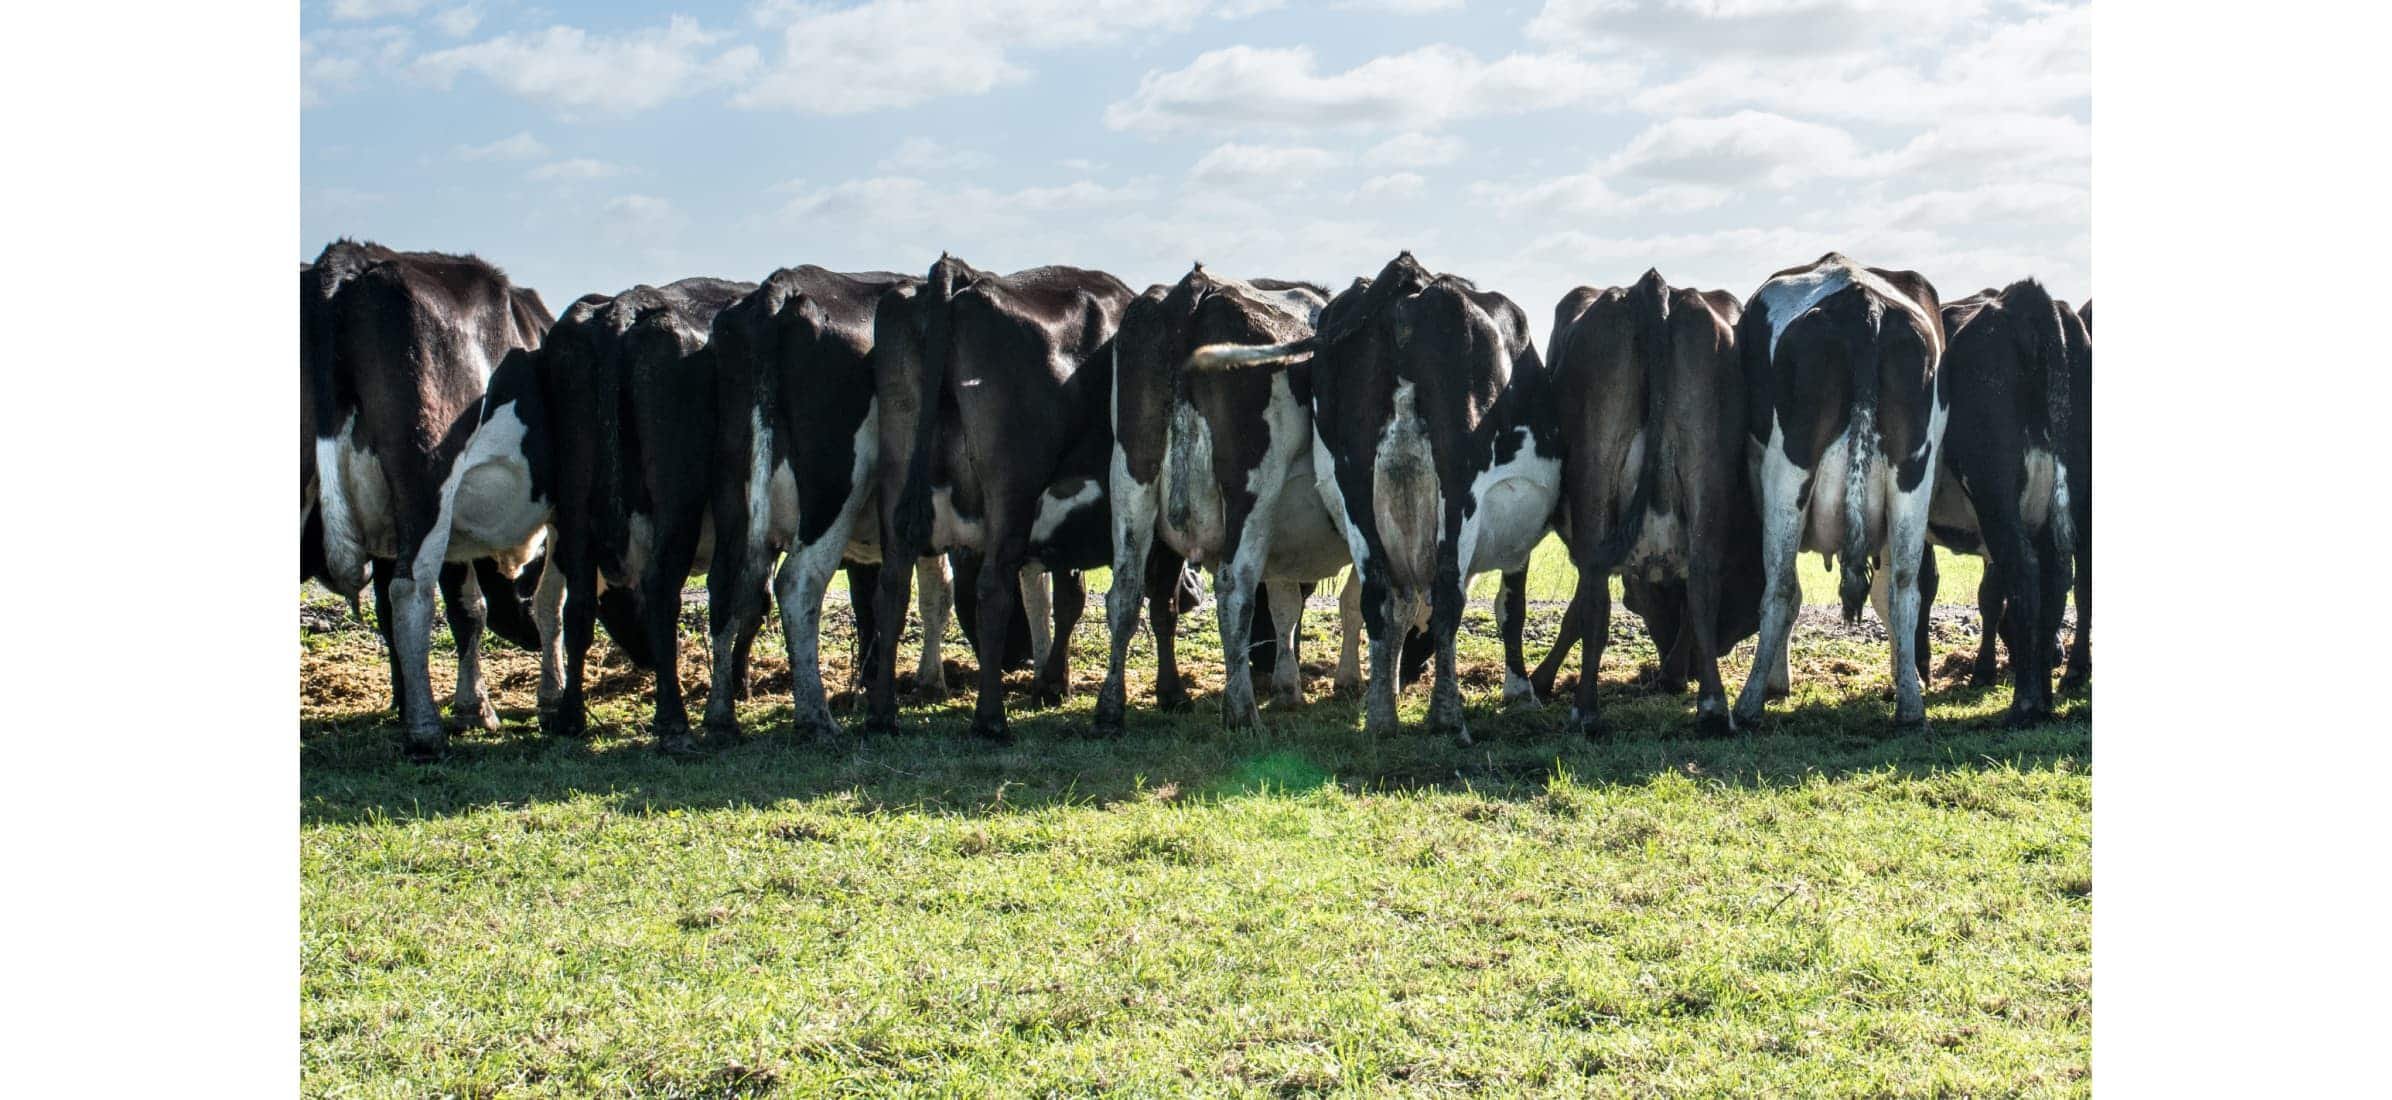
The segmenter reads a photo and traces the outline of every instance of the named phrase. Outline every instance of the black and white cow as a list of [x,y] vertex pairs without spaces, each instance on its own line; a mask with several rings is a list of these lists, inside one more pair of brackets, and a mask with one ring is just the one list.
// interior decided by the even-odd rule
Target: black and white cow
[[[839,273],[808,265],[779,271],[715,318],[713,342],[720,409],[714,504],[715,555],[709,578],[715,684],[732,683],[737,638],[752,635],[764,611],[758,584],[776,553],[788,553],[772,580],[790,656],[796,726],[800,731],[836,735],[840,729],[829,710],[819,668],[820,605],[833,574],[844,561],[858,623],[856,669],[860,676],[870,665],[871,623],[881,561],[876,494],[881,445],[872,356],[878,300],[892,289],[919,287],[921,278],[885,272]],[[924,641],[916,692],[933,699],[944,696],[941,648],[949,605],[949,574],[943,557],[917,559]],[[738,735],[732,692],[716,691],[709,699],[705,724],[715,734]]]
[[1434,275],[1405,251],[1371,280],[1358,280],[1327,305],[1316,335],[1276,346],[1205,346],[1190,357],[1192,370],[1282,365],[1309,356],[1317,484],[1357,566],[1371,659],[1364,720],[1372,734],[1395,728],[1396,647],[1426,605],[1436,664],[1429,725],[1469,743],[1455,668],[1455,641],[1469,576],[1493,570],[1507,574],[1498,616],[1506,647],[1506,700],[1532,695],[1520,654],[1522,580],[1530,553],[1547,532],[1559,496],[1560,454],[1546,378],[1523,312],[1509,300],[1453,275]]
[[[1111,483],[1114,577],[1138,577],[1153,552],[1214,569],[1220,635],[1225,641],[1224,723],[1234,728],[1259,724],[1249,656],[1257,584],[1266,584],[1278,648],[1273,669],[1276,702],[1301,703],[1301,671],[1296,649],[1305,583],[1329,578],[1348,566],[1351,554],[1316,490],[1311,412],[1302,400],[1304,364],[1276,372],[1192,372],[1185,367],[1192,350],[1211,344],[1282,344],[1311,334],[1327,298],[1319,286],[1274,280],[1238,281],[1214,277],[1198,264],[1174,286],[1154,286],[1127,307],[1114,342]],[[1094,717],[1099,733],[1119,733],[1126,701],[1125,663],[1143,592],[1120,582],[1107,594],[1110,664]],[[1358,660],[1349,639],[1339,685],[1359,686]],[[1157,683],[1177,682],[1176,668],[1163,668]],[[1171,629],[1168,619],[1157,618],[1158,638]],[[1170,647],[1161,647],[1158,659],[1171,665]]]
[[[342,239],[302,269],[302,562],[336,592],[355,599],[371,575],[409,754],[420,758],[441,752],[446,737],[431,692],[428,666],[434,584],[441,586],[460,655],[452,713],[490,729],[498,728],[480,669],[479,652],[486,611],[481,572],[497,581],[520,570],[537,549],[537,527],[521,541],[503,545],[451,535],[461,497],[470,504],[476,487],[462,484],[467,467],[459,460],[475,430],[490,372],[510,350],[538,345],[549,316],[535,292],[512,286],[503,273],[475,257],[394,250]],[[492,584],[502,602],[517,599],[512,585]],[[489,558],[493,568],[477,572],[467,563]]]
[[[2030,279],[1944,305],[1941,314],[1950,341],[1938,373],[1951,405],[1929,525],[1930,538],[1959,552],[1984,553],[1990,561],[1979,594],[1984,630],[1975,672],[1980,683],[1992,681],[1994,637],[2001,636],[2011,652],[2014,693],[2008,719],[2017,724],[2049,718],[2056,638],[2071,580],[2079,511],[2073,492],[2089,485],[2076,375],[2090,373],[2091,350],[2080,318]],[[2080,651],[2085,636],[2080,606]]]
[[[574,737],[586,728],[583,674],[601,585],[633,590],[657,674],[654,728],[659,749],[677,754],[694,750],[679,682],[677,621],[682,587],[697,563],[708,560],[716,422],[715,368],[708,344],[715,315],[757,287],[752,283],[693,277],[660,287],[639,286],[612,297],[590,295],[575,302],[551,329],[536,359],[557,483],[550,572],[562,574],[564,683],[553,705],[543,701],[542,723],[551,732]],[[752,631],[731,647],[737,674],[721,687],[732,695],[742,683]],[[554,607],[553,588],[544,576],[540,607]]]
[[[1557,520],[1578,572],[1578,584],[1555,655],[1566,653],[1570,634],[1582,634],[1587,646],[1570,720],[1590,735],[1601,731],[1596,686],[1611,613],[1609,577],[1616,570],[1638,584],[1663,662],[1663,682],[1681,687],[1687,662],[1699,684],[1696,721],[1707,735],[1734,729],[1716,659],[1758,625],[1759,541],[1743,440],[1746,417],[1745,378],[1735,354],[1735,327],[1743,309],[1731,293],[1671,287],[1653,270],[1629,288],[1577,288],[1557,305],[1548,369],[1563,442],[1562,503]],[[1547,667],[1536,674],[1550,685]]]
[[1945,337],[1935,290],[1917,273],[1864,267],[1831,252],[1811,264],[1774,273],[1749,300],[1735,336],[1746,379],[1754,483],[1760,503],[1764,576],[1763,620],[1752,670],[1737,700],[1735,719],[1748,725],[1760,721],[1773,677],[1782,669],[1800,596],[1795,577],[1796,558],[1803,549],[1842,557],[1841,599],[1846,620],[1856,622],[1874,582],[1886,584],[1898,726],[1924,725],[1925,602],[1933,563],[1924,550],[1929,506],[1951,398],[1937,384]]
[[[886,557],[905,562],[933,549],[969,548],[984,556],[974,595],[981,625],[1009,622],[1025,565],[1053,572],[1055,631],[1037,680],[1039,694],[1060,697],[1067,689],[1068,636],[1086,601],[1077,572],[1111,562],[1106,480],[1110,455],[1111,341],[1132,292],[1108,273],[1048,266],[1001,276],[984,273],[943,254],[922,285],[894,288],[882,297],[876,317],[875,373],[879,405],[881,542]],[[908,593],[906,571],[888,569],[881,578],[877,612],[879,636],[868,681],[868,727],[895,727],[894,649]],[[973,733],[1007,739],[1001,661],[982,659]]]

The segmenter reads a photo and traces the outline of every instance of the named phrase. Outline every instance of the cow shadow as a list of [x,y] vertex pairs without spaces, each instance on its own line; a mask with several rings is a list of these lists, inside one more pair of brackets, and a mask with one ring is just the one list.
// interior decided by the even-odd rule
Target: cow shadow
[[1505,705],[1497,692],[1464,684],[1471,746],[1423,729],[1426,689],[1416,685],[1400,699],[1404,725],[1394,734],[1375,738],[1362,730],[1359,699],[1328,696],[1325,665],[1312,701],[1295,707],[1265,707],[1261,729],[1234,732],[1220,727],[1218,693],[1200,689],[1183,710],[1159,712],[1134,693],[1128,732],[1110,740],[1088,734],[1092,685],[1059,706],[1038,708],[1018,694],[1010,745],[970,738],[970,695],[934,704],[907,704],[896,733],[861,734],[854,725],[838,736],[800,736],[784,702],[747,708],[748,739],[692,760],[662,758],[645,735],[646,704],[635,680],[593,702],[590,738],[543,737],[529,709],[501,707],[502,732],[456,736],[448,757],[426,765],[406,761],[387,711],[301,720],[301,817],[304,825],[430,819],[494,808],[595,800],[624,815],[760,808],[835,799],[867,807],[968,815],[1031,813],[1057,807],[1100,807],[1166,792],[1177,798],[1299,797],[1332,785],[1351,793],[1454,792],[1504,801],[1539,798],[1558,772],[1581,784],[1637,786],[1672,777],[1750,788],[1879,773],[1902,777],[1985,770],[2085,769],[2091,753],[2090,706],[2083,698],[2065,699],[2055,721],[2017,730],[1999,722],[2008,693],[1941,679],[1930,686],[1928,730],[1890,730],[1891,703],[1873,690],[1797,684],[1794,700],[1774,703],[1760,725],[1719,739],[1696,736],[1689,696],[1658,692],[1630,674],[1603,680],[1607,735],[1591,739],[1573,730],[1566,689],[1550,701]]

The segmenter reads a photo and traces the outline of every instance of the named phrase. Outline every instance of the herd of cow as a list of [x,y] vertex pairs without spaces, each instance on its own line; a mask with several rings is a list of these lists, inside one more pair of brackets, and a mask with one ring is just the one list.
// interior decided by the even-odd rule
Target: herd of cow
[[[584,660],[598,621],[655,680],[654,735],[666,752],[697,751],[676,670],[681,588],[706,572],[713,679],[702,730],[732,739],[768,584],[781,612],[799,730],[836,732],[818,668],[821,601],[836,570],[848,570],[869,728],[895,724],[897,644],[917,578],[924,639],[914,690],[944,695],[940,648],[954,584],[970,592],[953,610],[982,655],[973,733],[1006,737],[1003,673],[1028,662],[1042,698],[1067,690],[1067,639],[1086,602],[1080,571],[1110,565],[1108,668],[1094,714],[1098,732],[1119,732],[1126,712],[1125,657],[1145,603],[1155,621],[1158,705],[1185,702],[1171,641],[1197,566],[1212,569],[1224,656],[1223,721],[1254,725],[1257,665],[1282,703],[1302,699],[1297,626],[1307,590],[1344,572],[1338,688],[1363,687],[1357,635],[1368,637],[1367,728],[1393,730],[1397,689],[1435,662],[1428,723],[1469,743],[1454,661],[1468,578],[1497,571],[1507,700],[1545,694],[1578,639],[1588,647],[1570,716],[1591,734],[1615,573],[1660,648],[1665,687],[1696,681],[1698,728],[1726,733],[1786,693],[1799,552],[1838,557],[1844,617],[1872,599],[1891,633],[1896,725],[1923,723],[1926,615],[1936,584],[1928,542],[1987,556],[1978,680],[1992,681],[1997,634],[2012,658],[2014,722],[2049,717],[2063,606],[2073,578],[2078,618],[2062,688],[2090,676],[2090,319],[2028,280],[1946,304],[1919,274],[1863,267],[1837,253],[1772,275],[1749,299],[1667,285],[1660,275],[1563,298],[1542,361],[1517,304],[1403,255],[1334,296],[1316,284],[1189,273],[1139,294],[1105,272],[1050,266],[997,276],[943,255],[924,276],[785,268],[758,284],[701,278],[578,299],[560,317],[482,260],[342,240],[302,267],[302,572],[353,600],[371,583],[410,755],[437,755],[446,741],[428,670],[435,582],[458,645],[455,717],[497,729],[477,659],[484,627],[541,652],[540,726],[570,736],[584,729]],[[1559,532],[1580,577],[1555,648],[1532,674],[1522,654],[1525,567],[1547,532]],[[1717,658],[1758,631],[1752,671],[1730,710]]]

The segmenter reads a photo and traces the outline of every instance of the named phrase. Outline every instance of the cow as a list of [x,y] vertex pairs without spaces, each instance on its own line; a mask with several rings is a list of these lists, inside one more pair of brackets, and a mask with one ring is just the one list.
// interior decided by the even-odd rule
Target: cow
[[2089,337],[2093,321],[2093,302],[2088,298],[2078,310],[2079,318]]
[[[1264,278],[1247,283],[1213,276],[1199,262],[1174,286],[1154,286],[1128,305],[1114,341],[1110,490],[1114,576],[1139,577],[1151,553],[1214,568],[1219,633],[1224,642],[1223,724],[1234,729],[1259,725],[1248,646],[1256,621],[1256,585],[1268,583],[1269,618],[1275,630],[1274,700],[1284,706],[1302,702],[1301,672],[1296,649],[1305,582],[1317,582],[1347,568],[1351,558],[1315,487],[1311,413],[1295,394],[1305,389],[1302,364],[1281,372],[1190,372],[1187,355],[1204,344],[1281,344],[1310,334],[1328,298],[1323,287]],[[1109,665],[1093,723],[1100,734],[1120,733],[1126,700],[1125,663],[1143,592],[1124,581],[1108,592]],[[1171,646],[1158,649],[1158,684],[1178,683]],[[1340,686],[1359,686],[1359,670],[1350,645],[1339,671]],[[1158,641],[1171,632],[1171,619],[1157,615]]]
[[[677,622],[683,585],[698,562],[707,561],[716,437],[715,367],[709,345],[715,314],[756,289],[757,284],[693,277],[659,287],[640,285],[615,296],[589,295],[575,302],[551,329],[537,356],[539,386],[554,462],[554,531],[550,572],[561,575],[563,684],[552,705],[543,701],[541,724],[552,735],[579,736],[587,729],[583,673],[601,586],[632,589],[656,672],[656,701],[652,727],[658,750],[677,756],[695,752],[679,681]],[[729,646],[736,674],[714,690],[730,696],[742,685],[753,629]],[[554,608],[555,595],[543,594],[539,606]]]
[[1924,726],[1925,600],[1931,599],[1932,560],[1925,552],[1927,518],[1950,400],[1937,375],[1946,340],[1935,289],[1915,272],[1866,268],[1832,251],[1811,264],[1774,273],[1749,299],[1734,336],[1746,381],[1748,438],[1762,527],[1763,619],[1753,665],[1734,709],[1734,721],[1750,726],[1761,720],[1773,678],[1783,664],[1800,595],[1795,579],[1796,558],[1804,549],[1841,557],[1840,598],[1845,619],[1856,622],[1875,582],[1883,582],[1896,692],[1895,726]]
[[1425,608],[1435,660],[1429,727],[1470,744],[1455,668],[1455,643],[1469,576],[1492,570],[1507,574],[1497,611],[1506,649],[1506,701],[1533,695],[1520,654],[1525,569],[1529,555],[1548,530],[1559,495],[1561,457],[1545,374],[1522,311],[1508,299],[1457,276],[1432,274],[1406,250],[1370,279],[1358,279],[1328,304],[1315,335],[1276,345],[1209,345],[1189,359],[1193,370],[1274,369],[1308,358],[1317,486],[1346,543],[1361,582],[1361,610],[1371,653],[1364,726],[1375,736],[1395,730],[1396,648]]
[[[880,419],[873,373],[875,315],[880,298],[897,287],[918,288],[921,278],[886,272],[839,273],[808,265],[782,269],[714,318],[712,343],[717,373],[716,477],[713,495],[714,559],[708,577],[715,684],[734,683],[737,639],[753,633],[764,612],[758,585],[776,552],[788,551],[772,581],[790,658],[795,727],[804,734],[839,735],[821,681],[818,650],[822,599],[834,572],[844,563],[858,621],[856,671],[868,669],[871,615],[882,561],[876,500]],[[945,633],[949,575],[943,558],[917,558],[924,640],[915,690],[929,700],[945,695],[940,643]],[[710,696],[704,724],[710,735],[739,736],[732,692],[717,690]]]
[[[1055,631],[1033,687],[1040,697],[1061,697],[1068,688],[1068,636],[1086,602],[1078,571],[1111,562],[1106,468],[1110,457],[1111,341],[1133,293],[1110,274],[1069,267],[1040,267],[999,277],[943,253],[921,285],[893,287],[881,297],[875,316],[875,379],[880,420],[879,507],[883,556],[906,562],[931,549],[972,549],[984,556],[975,588],[976,618],[983,625],[1009,622],[1025,566],[1053,573]],[[878,587],[877,630],[868,685],[867,729],[895,728],[894,649],[908,594],[905,570],[886,570]],[[985,739],[1009,740],[1000,661],[984,658],[971,732]]]
[[[1990,561],[1978,594],[1984,629],[1972,679],[1981,685],[1994,679],[1994,638],[2004,638],[2012,656],[2013,699],[2006,719],[2014,725],[2046,720],[2052,713],[2051,673],[2056,660],[2056,637],[2072,578],[2079,520],[2090,516],[2074,499],[2077,491],[2089,491],[2089,434],[2081,423],[2080,375],[2090,375],[2091,350],[2081,319],[2031,278],[1943,305],[1941,315],[1950,340],[1938,373],[1953,410],[1945,433],[1929,520],[1929,538],[1956,551],[1985,554]],[[2084,651],[2084,608],[2080,602],[2080,652]]]
[[[1574,633],[1588,644],[1571,712],[1571,725],[1592,736],[1601,732],[1596,673],[1605,646],[1611,610],[1609,578],[1616,570],[1632,581],[1663,660],[1663,683],[1673,691],[1683,685],[1688,662],[1698,683],[1697,727],[1709,736],[1734,730],[1716,659],[1758,625],[1759,540],[1742,441],[1746,415],[1745,378],[1735,352],[1735,328],[1743,308],[1730,293],[1672,287],[1653,269],[1628,288],[1577,288],[1558,304],[1547,350],[1549,383],[1562,437],[1562,503],[1555,523],[1570,548],[1579,581],[1555,654],[1564,654]],[[1550,673],[1541,666],[1538,677],[1549,691]]]
[[[302,567],[354,602],[371,576],[409,756],[436,758],[447,740],[428,681],[433,586],[441,587],[460,658],[451,714],[490,730],[499,727],[480,668],[480,640],[487,616],[486,587],[504,604],[518,599],[512,584],[495,583],[520,570],[537,550],[537,529],[518,542],[498,545],[451,537],[456,514],[467,465],[459,461],[475,430],[489,375],[510,350],[538,345],[550,315],[534,291],[513,286],[502,272],[475,256],[397,250],[343,238],[302,269]],[[487,558],[491,567],[472,569],[468,563]]]

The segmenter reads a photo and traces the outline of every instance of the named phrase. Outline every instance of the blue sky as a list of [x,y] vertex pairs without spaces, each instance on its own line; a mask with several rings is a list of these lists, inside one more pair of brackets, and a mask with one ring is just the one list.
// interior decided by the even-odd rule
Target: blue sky
[[943,248],[987,269],[1066,263],[1108,269],[1135,288],[1176,279],[1197,258],[1216,271],[1344,283],[1404,249],[1519,301],[1542,336],[1554,302],[1574,284],[1623,285],[1654,265],[1675,283],[1749,292],[1772,270],[1839,248],[1872,265],[1920,269],[1950,298],[2032,273],[2071,300],[2090,295],[2090,19],[2085,5],[1989,0],[1528,0],[1289,0],[897,0],[544,6],[491,0],[313,0],[302,7],[302,259],[342,234],[402,247],[479,252],[559,307],[578,295],[701,274],[755,280],[783,265],[923,271]]

